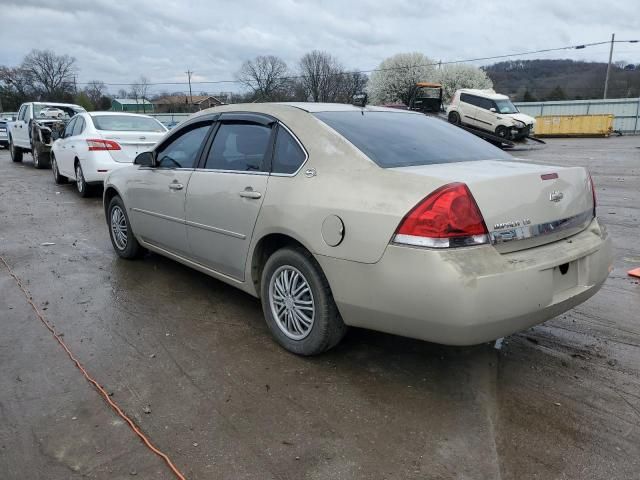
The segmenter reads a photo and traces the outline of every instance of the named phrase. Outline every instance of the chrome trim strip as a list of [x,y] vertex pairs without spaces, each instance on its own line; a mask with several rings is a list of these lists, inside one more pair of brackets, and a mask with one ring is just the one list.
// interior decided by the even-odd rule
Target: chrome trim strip
[[224,173],[235,174],[261,175],[269,175],[269,172],[257,171],[250,171],[234,170],[214,169],[200,168],[196,168],[195,171],[198,172]]
[[499,244],[514,241],[523,240],[548,234],[555,233],[573,228],[582,227],[586,227],[593,217],[593,209],[588,210],[575,216],[549,222],[533,225],[522,226],[503,230],[490,232],[491,244]]
[[[309,158],[309,154],[304,146],[297,137],[285,124],[278,120],[278,125],[284,128],[294,139],[302,150],[305,155],[305,158],[298,169],[294,172],[290,174],[280,173],[271,173],[272,176],[285,177],[293,177],[297,175],[302,169],[307,162]],[[275,151],[275,144],[274,149]]]
[[207,225],[191,221],[185,221],[186,225],[197,228],[218,233],[236,238],[243,240],[246,239],[246,235],[238,233]]
[[136,212],[141,213],[171,221],[185,225],[206,230],[244,240],[246,239],[246,235],[226,230],[211,226],[173,217],[155,212],[150,211],[137,208],[131,208],[131,210]]
[[133,207],[131,210],[136,212],[141,213],[171,221],[182,224],[185,224],[185,220],[183,219],[178,218],[146,210]]

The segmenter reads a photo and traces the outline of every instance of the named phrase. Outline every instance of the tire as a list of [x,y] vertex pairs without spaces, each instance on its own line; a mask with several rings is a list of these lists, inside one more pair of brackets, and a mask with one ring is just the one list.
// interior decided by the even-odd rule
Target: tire
[[53,153],[51,153],[51,168],[55,183],[59,185],[62,184],[66,184],[68,180],[68,178],[60,174],[58,169],[57,162]]
[[506,139],[508,139],[509,135],[509,131],[506,126],[500,125],[496,128],[495,132],[496,136]]
[[49,167],[50,163],[50,152],[42,152],[33,144],[31,150],[35,169],[44,169]]
[[[122,200],[119,196],[115,196],[110,202],[107,211],[107,222],[112,245],[118,256],[125,259],[133,259],[141,257],[146,250],[140,245],[132,231],[126,209]],[[124,242],[122,237],[118,232],[124,233]],[[119,225],[114,228],[114,224]]]
[[461,123],[460,115],[455,111],[453,111],[449,113],[448,118],[449,123],[456,125],[460,125]]
[[22,162],[23,158],[23,152],[21,148],[15,146],[12,139],[11,139],[9,148],[10,150],[10,154],[13,162]]
[[86,198],[90,196],[91,192],[91,187],[87,183],[84,177],[83,171],[81,165],[81,164],[78,160],[75,165],[76,181],[76,188],[79,194],[82,198]]
[[[261,301],[266,322],[272,334],[281,346],[292,353],[305,356],[317,355],[337,345],[346,333],[347,328],[340,316],[327,280],[314,258],[306,251],[301,248],[290,248],[286,247],[277,251],[268,258],[263,270],[261,280]],[[289,297],[290,292],[302,292]]]

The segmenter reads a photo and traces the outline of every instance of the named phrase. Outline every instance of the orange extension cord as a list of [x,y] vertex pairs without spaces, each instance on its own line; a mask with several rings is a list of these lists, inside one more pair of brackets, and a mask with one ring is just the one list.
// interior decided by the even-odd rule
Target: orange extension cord
[[178,479],[183,480],[187,480],[184,476],[173,463],[168,456],[153,445],[150,441],[135,424],[111,398],[104,388],[91,376],[66,345],[51,323],[47,320],[39,310],[33,301],[31,296],[18,277],[13,271],[1,255],[0,260],[4,264],[8,271],[24,294],[28,302],[38,317],[66,352],[70,359],[74,362],[76,366],[82,373],[88,382],[92,384],[116,413],[127,423],[134,432],[152,452],[161,457]]

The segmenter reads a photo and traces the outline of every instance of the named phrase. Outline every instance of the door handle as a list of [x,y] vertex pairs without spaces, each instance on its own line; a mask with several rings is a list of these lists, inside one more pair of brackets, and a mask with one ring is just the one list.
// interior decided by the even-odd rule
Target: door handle
[[172,183],[168,185],[169,189],[174,190],[180,190],[184,188],[183,184],[179,183]]
[[254,199],[258,199],[262,196],[260,192],[253,191],[252,189],[246,189],[243,191],[239,192],[239,195],[244,198]]

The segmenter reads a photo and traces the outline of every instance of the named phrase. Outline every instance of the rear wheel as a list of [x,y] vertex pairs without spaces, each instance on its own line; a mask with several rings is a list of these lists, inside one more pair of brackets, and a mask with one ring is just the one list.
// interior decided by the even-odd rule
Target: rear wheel
[[76,187],[78,192],[81,197],[85,198],[90,195],[90,188],[85,179],[81,165],[79,161],[77,161],[75,166],[76,180]]
[[21,148],[15,146],[12,139],[11,139],[9,148],[10,150],[10,154],[13,162],[22,162],[23,158],[23,152]]
[[144,248],[139,244],[132,231],[123,201],[119,196],[116,196],[110,201],[107,212],[107,220],[109,228],[109,232],[113,248],[121,258],[129,259],[138,258],[144,254]]
[[56,159],[54,154],[52,152],[51,154],[51,166],[54,179],[55,183],[58,184],[63,184],[67,183],[68,179],[68,178],[60,174],[58,168]]
[[284,248],[275,252],[267,261],[264,267],[261,280],[261,300],[266,321],[272,334],[280,345],[291,352],[305,356],[319,354],[333,347],[343,338],[347,328],[341,318],[334,300],[327,280],[314,258],[306,251],[300,248]]
[[460,115],[457,112],[453,111],[449,113],[448,118],[449,123],[455,124],[456,125],[460,125],[461,123]]
[[43,169],[48,167],[50,163],[50,158],[49,156],[50,152],[44,152],[40,151],[36,145],[32,145],[32,153],[34,165],[35,169]]

